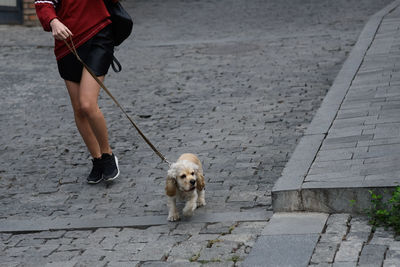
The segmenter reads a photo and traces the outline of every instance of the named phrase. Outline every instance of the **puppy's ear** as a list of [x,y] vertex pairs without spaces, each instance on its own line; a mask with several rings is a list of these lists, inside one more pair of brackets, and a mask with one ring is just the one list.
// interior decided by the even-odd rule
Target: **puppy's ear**
[[165,189],[168,196],[172,197],[176,195],[177,187],[177,183],[176,179],[177,173],[177,164],[175,163],[171,165],[171,166],[167,173],[166,187]]
[[176,183],[176,181],[174,177],[168,176],[167,178],[165,192],[166,190],[166,195],[172,197],[176,195],[177,188]]
[[197,170],[196,173],[197,178],[196,187],[198,191],[202,191],[204,189],[205,185],[204,177],[201,171]]

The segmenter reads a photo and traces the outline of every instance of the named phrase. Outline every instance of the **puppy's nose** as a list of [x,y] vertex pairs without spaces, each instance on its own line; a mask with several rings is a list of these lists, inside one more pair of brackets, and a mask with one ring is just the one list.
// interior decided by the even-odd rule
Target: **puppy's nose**
[[191,179],[193,180],[190,180],[190,182],[193,186],[196,182],[195,179]]

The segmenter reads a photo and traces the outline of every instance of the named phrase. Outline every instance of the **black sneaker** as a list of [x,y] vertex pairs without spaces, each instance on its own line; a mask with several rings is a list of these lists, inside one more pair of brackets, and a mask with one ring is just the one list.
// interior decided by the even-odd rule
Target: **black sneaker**
[[102,181],[103,179],[103,163],[101,158],[94,158],[93,160],[92,158],[93,166],[93,167],[88,177],[87,178],[87,182],[90,184],[96,184]]
[[115,179],[119,176],[120,172],[118,165],[118,161],[117,157],[113,154],[105,154],[107,153],[103,154],[101,160],[102,160],[103,168],[103,177],[105,181],[111,181]]

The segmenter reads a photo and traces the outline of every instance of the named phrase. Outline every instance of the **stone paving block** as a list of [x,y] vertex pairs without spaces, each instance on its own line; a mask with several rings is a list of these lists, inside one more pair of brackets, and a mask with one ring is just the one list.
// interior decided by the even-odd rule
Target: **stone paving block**
[[180,224],[171,232],[171,236],[172,235],[189,234],[194,235],[199,233],[201,229],[202,229],[207,226],[206,225],[205,223],[192,223],[190,224]]
[[396,259],[385,259],[384,264],[383,262],[383,267],[394,267],[399,266],[400,262],[400,260]]
[[360,109],[358,110],[339,110],[337,114],[337,119],[343,119],[352,118],[363,117],[368,116],[369,113],[368,110],[364,109]]
[[400,251],[400,241],[396,240],[389,243],[389,249],[395,251]]
[[226,262],[207,262],[201,265],[201,266],[212,267],[232,267],[236,265],[232,262],[228,262],[224,261]]
[[370,232],[351,232],[347,234],[346,239],[348,241],[356,241],[367,242],[369,238],[370,234]]
[[348,167],[350,168],[358,165],[363,164],[363,160],[342,160],[342,161],[322,162],[314,162],[312,166],[311,170],[313,169],[338,170],[343,170],[343,168],[347,168]]
[[109,267],[135,267],[139,265],[139,262],[132,261],[128,262],[116,261],[112,261],[108,262],[106,266]]
[[236,226],[231,232],[231,234],[252,234],[259,235],[263,230],[268,223],[268,221],[263,221],[265,222],[260,221],[262,222],[242,222],[237,225]]
[[[296,266],[307,266],[311,258],[315,246],[318,240],[319,236],[318,234],[309,234],[307,235],[278,235],[260,236],[249,255],[243,263],[243,266]],[[266,252],[270,256],[265,257]]]
[[374,136],[373,134],[368,134],[370,135],[357,135],[342,137],[334,137],[330,138],[329,135],[324,141],[324,143],[329,144],[343,143],[356,142],[368,140],[372,140]]
[[235,223],[233,222],[227,222],[225,223],[214,223],[208,224],[205,228],[200,231],[200,234],[227,234],[231,232],[235,227]]
[[[364,184],[363,180],[363,176],[350,176],[350,179],[331,179],[327,181],[305,181],[302,187],[303,191],[304,199],[311,202],[313,194],[317,194],[320,192],[311,192],[310,189],[327,189],[327,191],[321,194],[327,193],[325,194],[337,195],[337,189],[349,189],[360,188]],[[343,200],[347,200],[344,198],[342,199],[329,199],[332,201],[337,201],[342,203],[342,205],[347,205],[347,202],[343,203]],[[341,209],[336,209],[336,212],[347,212]],[[344,196],[347,192],[344,191],[339,193]],[[326,203],[323,202],[319,203],[314,203],[323,205]],[[321,212],[326,212],[325,210],[321,210]],[[344,177],[347,178],[349,177]],[[321,200],[323,199],[318,199]],[[319,209],[314,209],[317,210]]]
[[77,262],[75,261],[58,261],[56,262],[47,263],[46,265],[43,266],[48,267],[72,267],[76,266]]
[[[338,172],[312,174],[308,175],[304,181],[304,188],[309,188],[320,186],[323,188],[329,188],[330,184],[341,183],[344,185],[345,182],[350,188],[354,184],[359,184],[365,181],[365,176],[358,175],[357,172],[352,170],[348,171],[344,170],[342,171],[338,170]],[[322,173],[322,168],[321,171]]]
[[334,258],[337,250],[338,248],[338,244],[334,244],[319,242],[315,248],[313,255],[310,262],[312,264],[329,263],[333,263]]
[[221,234],[193,234],[195,235],[191,235],[188,240],[190,242],[199,242],[213,240],[217,239],[220,235]]
[[398,179],[400,171],[393,171],[393,172],[381,174],[382,175],[369,175],[365,176],[365,179],[363,183],[363,187],[383,188],[386,188],[389,192],[393,190],[393,188],[399,185],[400,183],[397,179]]
[[[388,249],[385,256],[385,259],[399,259],[400,261],[400,251],[398,250],[394,250]],[[390,248],[390,243],[388,244],[389,246]]]
[[324,152],[323,154],[319,154],[316,159],[316,161],[321,162],[339,160],[348,160],[352,159],[354,152],[349,150],[350,151],[343,152],[339,152],[329,151],[330,152],[328,153],[324,153],[328,151],[322,151],[320,152]]
[[364,242],[356,241],[343,241],[340,245],[338,252],[336,254],[334,261],[335,263],[342,262],[357,262],[358,260],[358,256],[362,249],[363,243]]
[[348,142],[344,143],[339,143],[325,144],[324,142],[320,149],[321,151],[333,149],[350,148],[354,148],[359,144],[356,142]]
[[[190,240],[192,241],[185,241],[173,247],[168,256],[167,262],[174,262],[178,260],[189,260],[196,256],[197,255],[199,255],[206,246],[210,242],[206,241]],[[217,240],[219,239],[214,239]]]
[[332,267],[333,265],[329,263],[317,263],[319,264],[314,264],[311,266],[316,267]]
[[275,213],[271,219],[269,223],[264,229],[261,234],[264,235],[286,235],[317,234],[321,233],[327,220],[328,216],[327,214],[317,213]]
[[328,219],[327,221],[328,227],[330,226],[343,225],[347,225],[351,218],[351,217],[349,214],[345,213],[338,213],[334,214],[331,214]]
[[258,194],[257,192],[251,191],[248,191],[244,192],[233,192],[233,194],[229,197],[227,201],[229,202],[242,201],[253,201],[257,198]]
[[329,136],[333,138],[345,137],[350,136],[360,135],[366,130],[374,129],[375,127],[376,126],[367,125],[363,125],[361,126],[357,126],[341,128],[330,128],[329,132]]
[[323,243],[338,244],[343,240],[343,236],[339,235],[335,233],[330,234],[326,233],[322,233],[324,234],[321,234],[319,242]]
[[0,266],[2,267],[15,267],[21,264],[20,263],[19,261],[8,261],[10,262],[6,262],[0,263]]
[[208,247],[204,248],[200,251],[200,255],[197,260],[197,261],[202,262],[223,262],[230,261],[234,255],[234,251],[235,251],[239,248],[240,244],[240,243],[235,242],[219,241],[220,242],[215,242],[210,248]]
[[78,257],[77,260],[78,262],[75,267],[83,267],[91,265],[101,266],[102,267],[106,267],[107,263],[106,261],[95,261],[89,258],[83,257]]
[[380,161],[382,162],[378,162],[371,164],[367,165],[364,169],[360,171],[360,174],[363,175],[367,176],[370,175],[377,175],[386,173],[395,172],[400,170],[398,166],[394,165],[393,162],[386,162]]
[[46,239],[44,240],[51,239],[58,239],[62,237],[63,237],[66,232],[67,231],[45,231],[43,232],[42,232],[35,234],[34,238],[37,239]]
[[387,251],[387,246],[383,245],[379,245],[369,244],[364,246],[361,252],[359,263],[360,266],[381,266],[383,263],[385,257],[386,249]]
[[157,242],[153,243],[150,243],[144,244],[143,248],[135,255],[134,259],[138,261],[158,261],[162,260],[168,255],[175,244],[171,242],[170,243],[164,242]]
[[227,235],[223,235],[218,238],[219,240],[226,241],[236,242],[244,245],[250,247],[252,247],[256,241],[257,237],[257,235],[253,234],[229,234]]
[[[108,255],[106,254],[109,254],[113,252],[111,251],[104,250],[100,248],[91,247],[87,247],[81,255],[82,259],[83,258],[89,259],[94,262],[100,261]],[[73,252],[62,252],[65,253],[78,253],[79,255],[79,252],[75,251]]]
[[346,262],[338,261],[340,262],[335,262],[333,265],[333,267],[355,267],[357,266],[357,262]]
[[[49,256],[46,259],[47,262],[70,262],[70,261],[74,262],[74,258],[80,255],[82,253],[79,251],[62,251],[60,252],[55,252],[53,253]],[[57,265],[52,265],[55,266]],[[75,263],[76,265],[76,262]]]
[[350,233],[355,232],[365,232],[370,233],[372,228],[372,226],[368,224],[368,218],[366,217],[352,217],[350,223],[351,221]]
[[127,244],[126,248],[124,247],[125,248],[119,250],[115,250],[107,251],[103,260],[103,261],[110,262],[136,262],[135,258],[136,254],[136,251],[134,247],[129,244]]
[[[50,245],[53,246],[57,246],[58,248],[59,249],[65,247],[69,247],[67,248],[73,247],[76,243],[73,242],[77,240],[75,240],[71,238],[67,238],[63,237],[64,238],[56,239],[51,239],[47,240],[45,244],[46,246]],[[84,237],[83,239],[85,239]]]

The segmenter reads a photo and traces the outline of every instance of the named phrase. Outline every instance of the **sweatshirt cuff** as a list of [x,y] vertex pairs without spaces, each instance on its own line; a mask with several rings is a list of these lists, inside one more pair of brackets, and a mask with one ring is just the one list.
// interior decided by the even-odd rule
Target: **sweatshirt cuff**
[[44,4],[37,4],[35,5],[36,11],[37,14],[42,26],[45,31],[51,31],[50,23],[53,19],[58,18],[55,11],[54,7],[50,4],[46,4],[48,3]]

